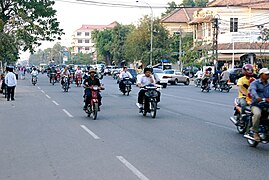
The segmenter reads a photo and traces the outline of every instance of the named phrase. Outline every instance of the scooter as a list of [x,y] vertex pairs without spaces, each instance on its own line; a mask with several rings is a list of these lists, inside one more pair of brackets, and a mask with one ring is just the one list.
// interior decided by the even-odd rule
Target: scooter
[[128,97],[131,90],[132,81],[131,83],[130,78],[124,78],[123,81],[123,83],[125,87],[124,89],[121,89],[121,91],[125,96],[126,92]]
[[87,101],[87,99],[89,100],[87,108],[85,111],[88,115],[89,118],[92,115],[93,120],[96,120],[98,111],[100,111],[99,106],[98,94],[100,90],[102,90],[101,88],[95,85],[95,86],[86,87],[91,91],[91,96],[90,98],[86,98]]
[[35,86],[37,82],[37,76],[32,76],[32,84]]
[[68,91],[70,87],[69,88],[68,76],[64,75],[66,76],[63,76],[63,78],[62,82],[63,80],[62,85],[62,89],[65,91],[63,92],[68,92]]

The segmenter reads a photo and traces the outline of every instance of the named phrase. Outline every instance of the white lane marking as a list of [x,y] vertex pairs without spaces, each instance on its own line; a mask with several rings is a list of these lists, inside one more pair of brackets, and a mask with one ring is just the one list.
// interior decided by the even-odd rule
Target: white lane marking
[[176,96],[167,94],[162,93],[164,94],[162,95],[173,97],[180,99],[183,99],[187,100],[200,102],[209,104],[214,105],[222,106],[227,107],[229,107],[229,109],[232,105],[223,104],[219,103],[211,102],[203,100],[196,99],[183,97]]
[[66,109],[62,109],[68,116],[72,118],[73,117]]
[[46,94],[46,97],[50,99],[52,98],[50,96]]
[[223,125],[221,125],[211,122],[206,121],[205,123],[211,125],[222,128],[232,130],[234,130],[234,128],[227,127]]
[[55,105],[59,106],[59,105],[56,101],[52,101]]
[[37,88],[40,89],[42,89],[38,86]]
[[82,128],[88,133],[95,139],[100,139],[97,135],[90,130],[84,125],[80,125],[81,127]]
[[115,156],[130,170],[141,180],[150,180],[144,175],[136,168],[123,157],[121,156]]
[[41,90],[42,93],[45,93],[45,91]]

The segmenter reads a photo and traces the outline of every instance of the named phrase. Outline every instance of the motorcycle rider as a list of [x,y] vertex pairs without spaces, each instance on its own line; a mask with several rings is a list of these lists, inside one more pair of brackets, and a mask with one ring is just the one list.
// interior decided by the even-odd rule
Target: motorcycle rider
[[67,66],[66,65],[61,73],[61,85],[65,84],[64,83],[63,79],[64,81],[64,76],[67,76],[68,85],[69,87],[70,81],[69,83],[70,79],[70,73]]
[[[259,70],[259,78],[254,81],[250,84],[249,91],[251,93],[252,101],[251,106],[251,110],[253,114],[252,118],[252,122],[253,126],[252,125],[251,129],[254,133],[253,137],[255,141],[260,141],[260,138],[258,132],[261,114],[262,113],[262,109],[265,108],[266,108],[268,112],[269,108],[269,105],[264,105],[258,103],[264,99],[265,99],[269,98],[269,81],[268,83],[269,75],[269,69],[267,68],[263,68]],[[268,100],[265,101],[268,102]]]
[[251,101],[251,99],[248,94],[248,89],[250,85],[251,82],[255,80],[253,71],[254,73],[253,66],[251,64],[247,64],[243,66],[242,71],[244,74],[244,76],[238,79],[237,85],[238,87],[238,92],[239,104],[241,108],[241,113],[243,114],[245,113],[245,109],[247,105],[250,105]]
[[131,74],[128,70],[126,66],[122,68],[124,69],[120,72],[119,76],[120,80],[119,85],[119,89],[122,91],[126,90],[125,89],[124,79],[127,78],[128,78],[132,79],[132,75]]
[[81,77],[82,79],[83,72],[84,71],[82,71],[80,66],[78,66],[76,71],[75,71],[76,85],[78,82],[78,77]]
[[[200,67],[194,76],[196,77],[195,80],[197,82],[200,82],[203,76],[203,71],[201,69]],[[199,84],[200,84],[201,83],[199,83]]]
[[[101,89],[105,89],[104,88],[101,84],[99,79],[95,76],[96,72],[94,69],[89,69],[89,76],[85,76],[84,75],[85,79],[83,83],[83,87],[85,88],[84,95],[84,100],[85,104],[84,105],[83,110],[86,110],[88,105],[88,102],[90,102],[91,95],[91,91],[92,90],[88,89],[88,87],[96,85],[97,86]],[[98,107],[98,111],[100,111],[100,106],[102,105],[101,100],[102,98],[100,93],[98,91],[98,100],[99,104]]]
[[224,66],[223,71],[220,76],[220,87],[224,85],[226,82],[227,84],[230,78],[230,74],[228,70],[227,71],[227,67],[225,67]]
[[[138,77],[137,82],[137,86],[140,87],[140,88],[148,85],[154,85],[155,87],[155,80],[153,75],[152,74],[152,70],[153,72],[152,68],[144,68],[144,74]],[[143,104],[143,100],[145,96],[145,93],[146,91],[142,89],[141,88],[139,92],[138,95],[138,103],[137,105],[139,106],[140,112],[142,112]],[[157,91],[158,94],[157,99],[157,103],[160,102],[160,93],[161,92]]]
[[56,73],[57,73],[54,66],[52,66],[49,71],[49,75],[50,81],[50,84],[53,76],[56,78]]
[[210,66],[209,69],[208,67],[203,75],[202,80],[202,88],[207,87],[205,86],[210,86],[210,81],[213,75],[211,71],[212,71],[212,69]]
[[38,76],[38,72],[36,68],[37,67],[34,67],[31,73],[32,77],[32,81],[33,83],[33,79],[34,75],[36,77],[36,81]]

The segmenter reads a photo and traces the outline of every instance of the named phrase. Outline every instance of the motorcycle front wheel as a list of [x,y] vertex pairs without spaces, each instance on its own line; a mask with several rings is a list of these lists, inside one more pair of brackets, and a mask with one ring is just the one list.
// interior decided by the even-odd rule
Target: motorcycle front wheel
[[150,104],[150,109],[151,117],[154,118],[156,117],[157,105],[157,103],[153,101],[151,102],[150,102],[149,106]]
[[98,103],[96,103],[98,102],[94,103],[92,108],[93,110],[92,114],[93,112],[93,120],[96,120],[97,116],[98,108]]
[[258,147],[256,146],[260,143],[259,142],[249,139],[247,139],[247,141],[250,147]]

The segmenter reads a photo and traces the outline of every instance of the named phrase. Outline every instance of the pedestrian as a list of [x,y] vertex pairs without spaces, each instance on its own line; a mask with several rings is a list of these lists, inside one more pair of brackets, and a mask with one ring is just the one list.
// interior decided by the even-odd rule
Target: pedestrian
[[17,84],[17,82],[15,74],[13,72],[13,67],[9,67],[7,68],[8,72],[5,77],[5,83],[7,87],[7,101],[11,100],[10,99],[10,97],[13,102],[15,100],[14,97],[15,88]]

